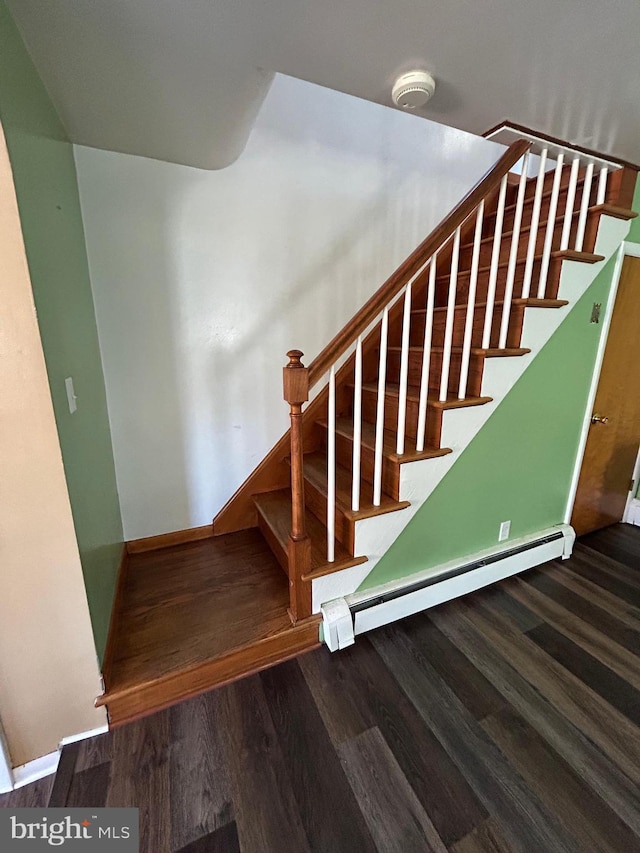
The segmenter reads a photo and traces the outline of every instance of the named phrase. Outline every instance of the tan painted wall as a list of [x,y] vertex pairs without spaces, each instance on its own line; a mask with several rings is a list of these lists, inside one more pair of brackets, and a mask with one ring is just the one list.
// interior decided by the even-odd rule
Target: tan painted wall
[[4,136],[0,127],[0,714],[14,767],[56,750],[61,738],[98,727],[106,723],[105,711],[92,705],[100,690],[100,681],[83,579],[30,283],[13,182]]

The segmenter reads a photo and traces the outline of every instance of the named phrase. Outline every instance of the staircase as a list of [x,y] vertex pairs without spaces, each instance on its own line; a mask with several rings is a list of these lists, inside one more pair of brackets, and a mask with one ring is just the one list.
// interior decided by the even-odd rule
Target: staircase
[[[291,428],[213,521],[215,536],[258,526],[289,580],[291,620],[296,624],[318,613],[323,603],[355,591],[548,339],[627,234],[636,172],[550,144],[535,145],[523,138],[512,145],[489,172],[307,368],[302,365],[302,353],[292,349],[284,374],[285,399],[291,406]],[[313,388],[317,393],[303,411]]]

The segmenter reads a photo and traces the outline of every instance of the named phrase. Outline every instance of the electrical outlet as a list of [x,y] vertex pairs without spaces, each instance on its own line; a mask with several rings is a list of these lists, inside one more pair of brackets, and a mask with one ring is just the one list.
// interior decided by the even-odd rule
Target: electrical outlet
[[499,541],[503,541],[509,538],[511,521],[507,520],[500,524],[499,533]]

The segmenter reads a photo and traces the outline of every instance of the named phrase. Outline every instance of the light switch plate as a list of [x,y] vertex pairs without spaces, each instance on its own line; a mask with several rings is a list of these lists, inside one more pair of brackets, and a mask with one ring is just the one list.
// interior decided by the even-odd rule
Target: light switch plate
[[65,385],[70,413],[73,414],[77,409],[77,397],[75,394],[72,377],[65,378]]
[[509,538],[510,530],[511,520],[501,522],[499,530],[499,541],[503,541]]

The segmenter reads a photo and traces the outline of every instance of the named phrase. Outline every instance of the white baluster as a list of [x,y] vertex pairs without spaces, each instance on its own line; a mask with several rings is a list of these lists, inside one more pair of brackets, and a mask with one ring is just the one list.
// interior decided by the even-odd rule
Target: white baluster
[[381,328],[380,350],[378,376],[378,386],[376,420],[375,452],[374,457],[374,475],[373,506],[379,506],[381,501],[383,449],[384,443],[384,414],[385,400],[388,322],[388,306],[383,312]]
[[489,349],[492,326],[500,252],[508,176],[504,175],[500,187],[495,224],[491,264],[489,276],[482,344],[483,349]]
[[335,365],[331,368],[329,380],[328,416],[327,433],[327,558],[327,562],[333,562],[335,558],[335,498],[336,476],[335,441],[336,402],[335,387]]
[[481,246],[484,206],[484,199],[477,209],[469,287],[466,313],[460,376],[458,395],[459,399],[464,399],[466,396],[471,347],[472,343],[474,318],[475,314],[477,281]]
[[576,237],[575,249],[579,252],[583,251],[584,240],[591,190],[594,167],[594,163],[589,163],[586,169],[581,201]]
[[353,411],[353,450],[352,473],[352,511],[357,512],[360,508],[361,455],[362,400],[362,336],[359,336],[356,342]]
[[446,401],[448,394],[451,354],[457,285],[460,239],[460,226],[455,231],[452,253],[447,306],[443,352],[442,357],[442,366],[439,401]]
[[523,158],[522,170],[519,183],[511,244],[508,266],[498,346],[501,350],[506,347],[510,317],[511,305],[515,279],[521,224],[525,198],[528,167],[530,153],[528,151]]
[[529,297],[534,263],[535,251],[537,243],[539,222],[546,170],[546,165],[548,154],[548,150],[545,146],[542,151],[540,157],[540,163],[536,186],[531,220],[526,262],[523,281],[522,298],[525,299]]
[[601,167],[599,175],[599,179],[597,193],[596,204],[601,205],[605,204],[606,198],[606,192],[608,175],[608,171],[607,167]]
[[404,452],[405,437],[407,392],[410,332],[411,312],[411,282],[409,282],[405,291],[403,317],[400,373],[399,384],[399,392],[396,453],[401,456]]
[[560,244],[560,251],[566,251],[569,247],[569,242],[577,184],[580,163],[580,159],[576,157],[572,162],[570,177],[568,188],[563,227]]
[[422,452],[424,448],[429,382],[430,364],[435,294],[437,255],[434,254],[430,261],[428,288],[426,308],[422,363],[418,421],[416,445],[417,452]]
[[537,292],[537,298],[541,299],[545,298],[547,279],[553,243],[553,239],[555,230],[557,210],[564,162],[564,152],[560,152],[557,159],[548,214],[548,218]]

